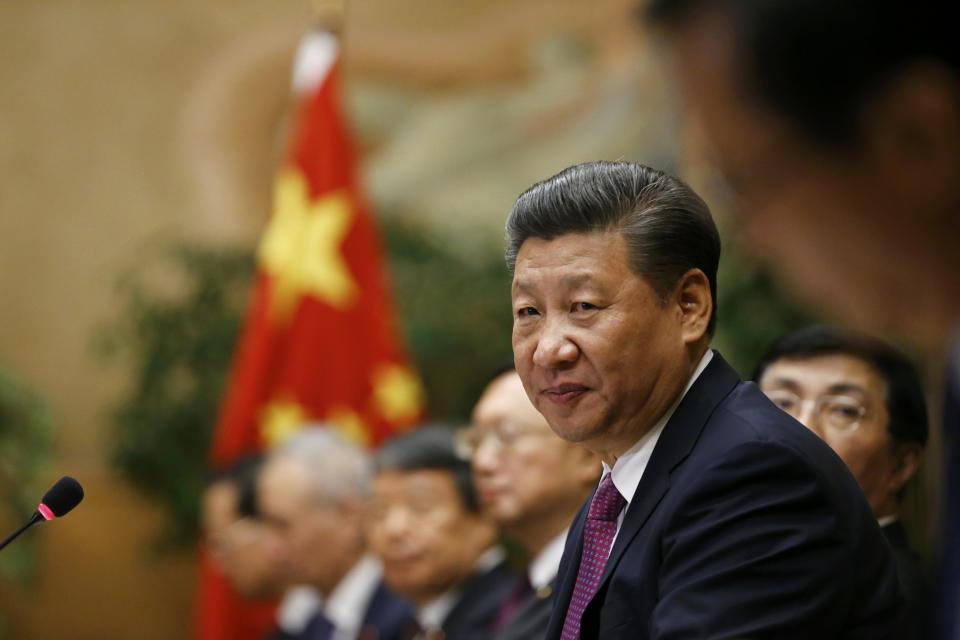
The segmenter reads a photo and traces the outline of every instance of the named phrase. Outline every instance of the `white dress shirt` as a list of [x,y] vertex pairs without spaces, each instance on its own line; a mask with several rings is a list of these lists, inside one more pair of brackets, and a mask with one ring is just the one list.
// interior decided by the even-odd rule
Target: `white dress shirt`
[[355,640],[362,626],[363,619],[370,601],[382,578],[382,566],[378,560],[369,555],[363,557],[341,580],[322,605],[324,615],[336,627],[332,640]]
[[565,530],[549,542],[531,561],[528,568],[528,575],[529,581],[534,591],[539,591],[549,585],[557,576],[564,548],[568,530]]
[[661,434],[678,406],[689,390],[702,373],[713,357],[713,351],[708,349],[701,359],[683,391],[674,403],[661,417],[650,430],[646,433],[625,453],[618,458],[611,469],[604,461],[601,481],[610,473],[614,485],[626,501],[626,507],[621,511],[617,521],[617,532],[611,544],[611,549],[622,526],[627,509],[633,498]]

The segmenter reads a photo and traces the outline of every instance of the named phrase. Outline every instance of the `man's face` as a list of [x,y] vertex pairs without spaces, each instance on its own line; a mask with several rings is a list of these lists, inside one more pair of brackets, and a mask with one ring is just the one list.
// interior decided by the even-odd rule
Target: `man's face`
[[320,502],[312,488],[312,474],[302,463],[290,460],[270,460],[262,471],[259,486],[259,498],[264,520],[277,541],[279,559],[289,572],[291,582],[314,585],[326,593],[335,586],[345,568],[345,558],[352,558],[350,552],[356,543],[356,532],[352,531],[347,518],[342,517],[342,509],[335,503]]
[[687,357],[681,325],[681,311],[671,303],[664,304],[651,286],[629,268],[627,249],[622,236],[614,231],[566,235],[550,240],[529,237],[519,249],[512,286],[514,322],[512,340],[516,367],[529,399],[562,439],[581,443],[607,460],[627,450],[667,410],[685,383]]
[[[896,495],[904,481],[895,474],[898,465],[894,447],[888,431],[889,415],[886,405],[886,385],[881,376],[862,360],[848,355],[826,355],[807,359],[781,359],[767,368],[759,382],[761,390],[779,405],[820,436],[844,461],[860,485],[877,517],[896,512]],[[833,427],[829,417],[822,409],[817,416],[815,406],[825,407],[825,398],[837,398],[839,408],[863,407],[863,415],[854,431]]]
[[385,581],[392,590],[418,604],[422,604],[456,586],[471,574],[480,555],[493,543],[495,532],[492,526],[478,514],[469,511],[463,503],[450,471],[425,469],[408,471],[383,470],[376,475],[373,484],[373,496],[368,531],[371,547],[383,563]]
[[204,531],[212,557],[236,591],[246,597],[263,597],[276,594],[282,587],[282,572],[276,561],[276,556],[271,539],[263,523],[252,518],[239,516],[237,512],[237,490],[232,482],[223,481],[212,484],[205,492],[203,498]]
[[599,473],[599,461],[580,446],[568,443],[555,435],[543,417],[532,405],[517,374],[510,372],[495,379],[485,390],[474,410],[471,431],[474,448],[472,459],[473,471],[479,497],[485,509],[499,525],[506,528],[543,526],[552,527],[558,516],[570,520],[585,496],[590,483]]
[[857,326],[879,333],[908,330],[925,341],[931,320],[923,313],[904,313],[903,295],[918,301],[917,277],[902,265],[905,259],[891,260],[890,255],[922,257],[929,249],[918,237],[911,213],[921,204],[896,188],[889,165],[866,149],[845,155],[817,146],[747,89],[735,53],[732,29],[724,15],[704,9],[680,28],[673,41],[676,73],[685,102],[710,145],[713,158],[727,178],[738,201],[735,205],[747,246],[772,262],[802,299],[833,311]]

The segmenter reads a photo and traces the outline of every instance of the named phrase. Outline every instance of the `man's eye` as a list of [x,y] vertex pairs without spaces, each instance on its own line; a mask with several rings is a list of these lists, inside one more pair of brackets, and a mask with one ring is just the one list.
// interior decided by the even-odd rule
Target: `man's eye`
[[577,312],[591,311],[597,309],[596,305],[586,302],[575,302],[572,306],[572,311]]
[[531,307],[523,307],[518,309],[516,313],[517,317],[521,318],[525,318],[535,316],[540,314],[535,308]]

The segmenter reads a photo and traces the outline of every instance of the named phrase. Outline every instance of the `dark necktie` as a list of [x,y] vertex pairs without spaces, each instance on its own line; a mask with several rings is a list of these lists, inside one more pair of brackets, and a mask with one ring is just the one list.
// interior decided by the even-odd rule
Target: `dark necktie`
[[493,632],[498,632],[505,628],[514,617],[521,606],[525,601],[533,595],[533,590],[529,580],[526,574],[518,577],[516,585],[504,601],[497,614],[493,627]]
[[318,611],[309,622],[302,635],[306,640],[331,640],[334,634],[335,628],[331,621],[324,615],[322,611]]
[[581,619],[585,609],[598,590],[613,540],[617,530],[617,519],[626,502],[613,483],[611,474],[606,474],[592,499],[585,524],[583,549],[573,594],[569,603],[561,636],[561,640],[575,640],[579,638]]

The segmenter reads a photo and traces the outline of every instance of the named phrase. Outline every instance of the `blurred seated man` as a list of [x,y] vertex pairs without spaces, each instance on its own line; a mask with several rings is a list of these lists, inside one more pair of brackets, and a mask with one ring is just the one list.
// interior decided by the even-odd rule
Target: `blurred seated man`
[[373,499],[369,532],[371,547],[383,562],[385,582],[397,593],[417,604],[416,626],[410,629],[409,638],[460,640],[488,640],[496,621],[497,615],[516,583],[516,575],[504,563],[505,553],[496,543],[496,527],[479,511],[468,462],[456,453],[453,430],[440,426],[427,426],[387,442],[375,458],[376,473],[373,482]]
[[259,599],[278,596],[284,587],[282,574],[275,561],[275,555],[270,547],[270,537],[263,523],[257,517],[255,488],[261,460],[257,458],[243,458],[226,470],[214,475],[205,489],[202,500],[203,525],[211,555],[235,591],[244,598]]
[[577,512],[598,481],[601,468],[599,459],[584,448],[559,438],[529,400],[516,371],[512,367],[494,378],[483,392],[473,412],[472,427],[463,433],[463,442],[471,457],[475,482],[481,504],[501,529],[522,545],[531,558],[526,576],[521,577],[520,587],[501,611],[495,636],[499,640],[524,640],[542,635],[548,624],[558,570],[568,529]]
[[277,538],[280,556],[292,583],[312,586],[320,595],[319,609],[294,632],[281,632],[280,637],[301,640],[343,640],[374,637],[380,640],[398,639],[413,615],[410,606],[389,592],[382,583],[382,570],[379,562],[367,553],[363,527],[369,495],[371,467],[367,454],[326,428],[308,427],[292,437],[270,455],[261,474],[259,485],[259,499],[263,517]]
[[773,344],[758,365],[754,377],[763,392],[778,406],[823,438],[847,465],[863,490],[896,557],[902,588],[907,604],[908,632],[919,638],[926,589],[919,558],[909,547],[904,529],[898,520],[898,507],[906,485],[920,466],[928,434],[928,425],[925,399],[917,370],[904,356],[885,343],[868,336],[824,326],[814,326],[787,334]]
[[227,637],[239,640],[263,640],[275,627],[276,599],[285,587],[283,576],[271,548],[271,538],[256,512],[255,485],[261,459],[256,456],[238,460],[230,466],[213,471],[207,481],[201,500],[201,524],[208,553],[201,556],[205,568],[201,573],[202,584],[200,588],[203,599],[199,604],[195,632],[197,637]]

